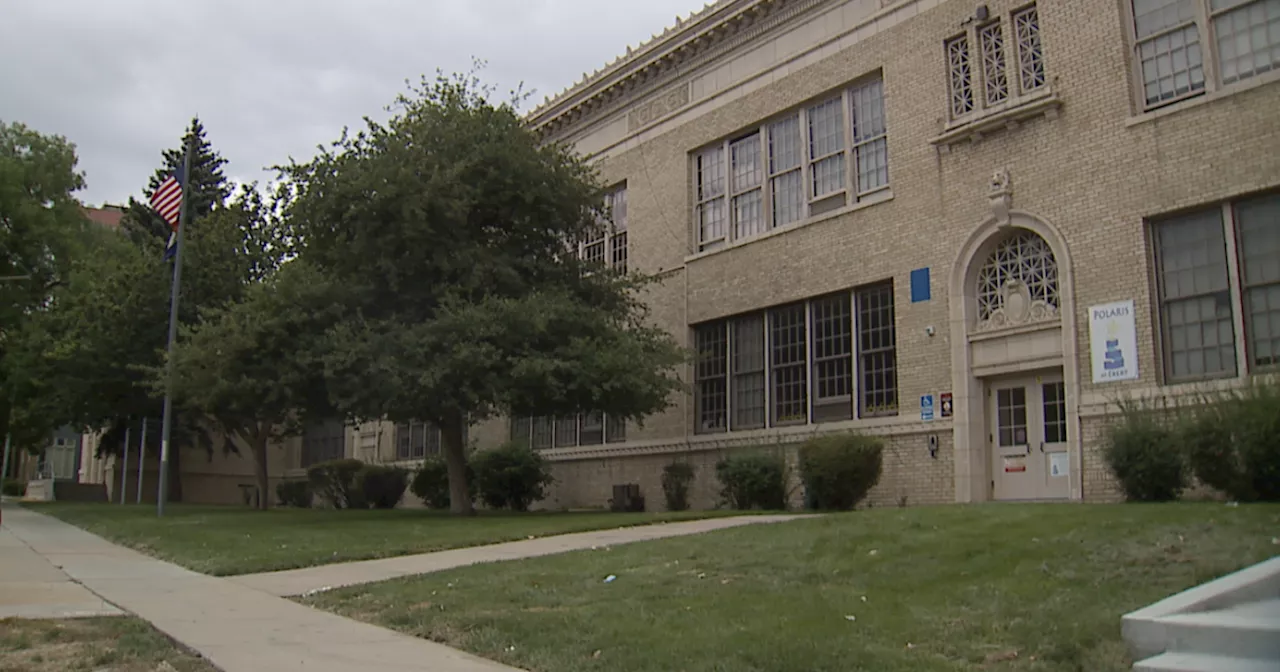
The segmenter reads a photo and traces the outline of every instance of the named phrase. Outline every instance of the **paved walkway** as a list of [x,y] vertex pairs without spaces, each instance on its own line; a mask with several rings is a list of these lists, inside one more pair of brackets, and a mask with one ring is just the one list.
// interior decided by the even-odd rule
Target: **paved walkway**
[[310,592],[435,572],[470,565],[541,556],[580,550],[703,533],[748,525],[783,522],[799,518],[785,515],[764,515],[760,516],[742,516],[630,527],[560,535],[490,545],[374,560],[332,564],[314,567],[231,577],[231,581],[277,596],[297,596]]
[[[431,642],[323,612],[226,580],[202,575],[125,549],[58,520],[15,507],[5,505],[2,526],[7,539],[12,538],[103,599],[150,622],[153,626],[204,656],[224,672],[347,672],[354,670],[457,672],[519,672],[512,668]],[[0,554],[0,573],[10,574],[10,559],[25,556],[9,542]],[[0,595],[8,595],[9,584],[2,584]]]
[[[357,669],[374,669],[390,672],[417,670],[436,672],[515,672],[519,670],[438,644],[317,610],[280,597],[320,588],[352,585],[467,565],[699,533],[740,526],[792,520],[795,516],[747,516],[588,532],[435,553],[225,579],[206,576],[126,549],[54,518],[6,504],[0,529],[0,610],[12,602],[27,610],[6,615],[37,618],[127,611],[204,656],[224,672],[344,672]],[[32,598],[41,585],[55,586]]]

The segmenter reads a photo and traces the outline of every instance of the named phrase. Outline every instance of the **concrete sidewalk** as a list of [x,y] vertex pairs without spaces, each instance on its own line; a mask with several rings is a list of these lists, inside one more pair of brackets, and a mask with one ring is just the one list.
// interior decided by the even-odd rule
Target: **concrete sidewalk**
[[462,566],[542,556],[572,551],[696,534],[750,525],[785,522],[806,516],[762,515],[709,519],[621,528],[560,535],[431,553],[374,560],[334,564],[300,569],[238,576],[228,580],[277,596],[297,596],[310,592],[441,571]]
[[13,618],[47,619],[122,615],[121,611],[74,581],[65,573],[30,547],[10,531],[9,517],[15,509],[5,506],[5,521],[0,524],[0,619]]
[[[166,634],[203,655],[224,672],[345,672],[352,670],[459,672],[519,672],[512,668],[430,642],[326,613],[223,579],[202,575],[115,545],[85,531],[49,517],[6,505],[3,512],[4,554],[0,556],[0,573],[8,575],[13,567],[21,567],[32,582],[55,577],[31,561],[30,552],[103,599],[142,618]],[[10,590],[21,591],[8,583],[0,584],[0,604]]]

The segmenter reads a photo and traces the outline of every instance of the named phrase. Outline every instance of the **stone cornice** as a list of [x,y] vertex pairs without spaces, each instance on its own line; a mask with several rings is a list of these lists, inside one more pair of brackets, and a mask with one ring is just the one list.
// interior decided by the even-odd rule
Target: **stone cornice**
[[[545,137],[556,138],[565,135],[568,129],[612,113],[668,86],[700,66],[721,57],[744,44],[830,0],[720,0],[618,60],[584,79],[532,111],[527,117],[527,124]],[[690,102],[686,93],[668,91],[667,96],[678,107]]]

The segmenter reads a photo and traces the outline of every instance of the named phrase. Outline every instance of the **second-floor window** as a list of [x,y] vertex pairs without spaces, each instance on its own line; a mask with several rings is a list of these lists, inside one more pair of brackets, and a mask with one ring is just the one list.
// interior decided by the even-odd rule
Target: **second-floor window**
[[626,184],[624,184],[609,191],[605,196],[604,210],[605,216],[594,236],[580,245],[580,253],[583,260],[607,266],[625,273],[628,267],[627,200]]
[[714,250],[788,224],[844,207],[888,186],[887,136],[881,79],[877,76],[818,102],[786,114],[738,136],[699,151],[693,157],[695,204],[693,218],[698,251]]
[[944,45],[948,69],[950,115],[953,120],[960,120],[982,110],[1002,106],[1013,98],[1043,89],[1046,82],[1045,60],[1041,43],[1039,18],[1036,6],[1032,5],[1015,11],[1007,17],[998,17],[986,23],[980,24],[946,41]]
[[1280,0],[1132,0],[1134,58],[1141,86],[1141,97],[1144,108],[1149,109],[1199,94],[1208,88],[1223,86],[1258,75],[1280,67]]

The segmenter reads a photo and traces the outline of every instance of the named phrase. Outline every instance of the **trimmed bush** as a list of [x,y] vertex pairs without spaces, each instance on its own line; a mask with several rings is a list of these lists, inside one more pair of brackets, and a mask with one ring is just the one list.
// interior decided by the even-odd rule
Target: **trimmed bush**
[[408,485],[408,472],[402,468],[382,465],[366,464],[357,472],[356,483],[364,502],[368,505],[378,509],[393,509],[398,505]]
[[[442,458],[428,458],[416,473],[409,488],[412,493],[421,499],[428,508],[437,509],[450,509],[451,501],[448,477],[447,464]],[[469,463],[467,469],[468,484],[474,501],[475,483],[474,471]]]
[[1168,501],[1177,499],[1186,485],[1186,470],[1183,456],[1174,434],[1160,425],[1150,414],[1137,411],[1126,411],[1121,421],[1107,430],[1104,446],[1104,457],[1129,501]]
[[1224,395],[1214,400],[1180,425],[1179,436],[1189,464],[1197,479],[1239,501],[1280,501],[1280,387],[1273,383],[1256,382],[1243,392]]
[[471,459],[474,476],[475,491],[486,505],[492,508],[505,508],[517,511],[527,511],[529,506],[545,496],[545,487],[553,482],[548,466],[541,455],[519,442],[509,442],[499,447],[474,453]]
[[799,448],[799,467],[809,503],[813,508],[828,510],[853,510],[880,480],[882,470],[883,441],[879,438],[854,434],[838,434],[811,439]]
[[731,508],[742,510],[758,509],[769,510],[782,510],[786,508],[785,464],[781,455],[762,452],[755,452],[728,456],[716,464],[716,475],[722,487],[721,496]]
[[14,479],[4,479],[1,492],[6,496],[17,497],[21,497],[25,496],[26,487],[26,483],[20,480]]
[[689,509],[688,493],[690,484],[695,476],[695,469],[691,464],[680,462],[667,465],[664,469],[662,477],[662,484],[667,510],[672,511],[682,511]]
[[310,482],[301,480],[282,481],[277,484],[276,492],[280,505],[298,508],[310,508],[312,504],[312,494]]
[[356,459],[346,458],[319,463],[308,468],[307,473],[312,492],[328,506],[340,509],[360,509],[367,508],[367,504],[364,500],[362,491],[357,487],[356,476],[365,463]]

